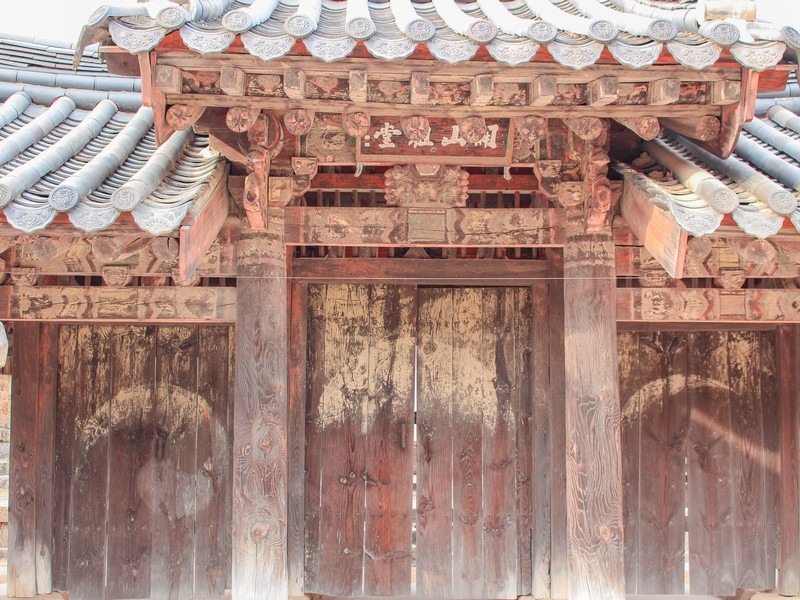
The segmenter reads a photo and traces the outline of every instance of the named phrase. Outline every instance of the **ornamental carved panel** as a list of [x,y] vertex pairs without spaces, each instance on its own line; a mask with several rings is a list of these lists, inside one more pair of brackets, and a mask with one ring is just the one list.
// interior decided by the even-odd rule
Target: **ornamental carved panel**
[[387,205],[395,207],[435,208],[446,207],[465,207],[468,194],[468,173],[459,167],[439,165],[404,165],[394,167],[386,172],[385,196]]

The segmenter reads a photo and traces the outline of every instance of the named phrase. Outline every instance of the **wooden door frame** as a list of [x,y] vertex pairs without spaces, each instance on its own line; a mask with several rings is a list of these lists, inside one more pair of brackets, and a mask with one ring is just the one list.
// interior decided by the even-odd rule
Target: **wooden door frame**
[[[543,372],[537,382],[532,378],[532,386],[540,388],[550,407],[548,431],[560,431],[564,426],[563,401],[563,284],[557,277],[561,269],[561,253],[556,253],[549,260],[435,259],[323,258],[289,258],[289,284],[287,302],[289,345],[287,446],[288,454],[288,493],[290,499],[305,498],[305,453],[307,382],[308,286],[316,284],[380,284],[425,286],[531,287],[533,315],[546,315],[536,336],[547,340],[550,359],[549,372]],[[551,561],[553,591],[562,591],[566,598],[567,571],[566,506],[564,500],[564,465],[552,460],[566,445],[565,432],[545,440],[551,460],[552,470],[550,485],[534,490],[535,498],[545,495],[549,523],[564,523],[558,527],[549,526],[550,555],[537,558]],[[304,598],[305,541],[305,502],[289,501],[287,527],[289,598]],[[535,590],[550,589],[548,582],[540,580]],[[536,302],[538,296],[545,301]]]

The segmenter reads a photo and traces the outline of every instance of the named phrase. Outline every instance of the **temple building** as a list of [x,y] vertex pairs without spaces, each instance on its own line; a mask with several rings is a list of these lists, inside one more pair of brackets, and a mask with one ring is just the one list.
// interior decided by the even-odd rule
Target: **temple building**
[[8,597],[61,593],[72,600],[506,599],[579,600],[750,598],[753,592],[800,597],[800,19],[777,23],[762,16],[765,0],[149,0],[137,4],[103,6],[90,16],[75,47],[5,34],[0,41],[0,362],[12,377]]

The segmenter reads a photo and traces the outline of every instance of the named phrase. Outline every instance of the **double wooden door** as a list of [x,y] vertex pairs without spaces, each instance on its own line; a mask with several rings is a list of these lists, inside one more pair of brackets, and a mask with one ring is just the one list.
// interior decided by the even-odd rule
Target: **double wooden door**
[[531,575],[531,442],[533,401],[531,387],[531,291],[527,288],[417,288],[410,286],[329,285],[309,287],[308,366],[308,395],[306,424],[305,591],[333,596],[415,596],[433,598],[515,598]]

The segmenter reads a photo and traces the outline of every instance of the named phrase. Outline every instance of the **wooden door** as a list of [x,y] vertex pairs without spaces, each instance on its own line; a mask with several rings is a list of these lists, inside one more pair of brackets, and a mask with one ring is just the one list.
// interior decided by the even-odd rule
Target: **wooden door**
[[306,434],[306,592],[335,596],[413,596],[433,598],[516,598],[519,593],[520,552],[530,554],[530,442],[532,397],[530,392],[531,292],[523,288],[427,288],[341,285],[309,287],[309,397]]

